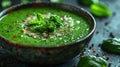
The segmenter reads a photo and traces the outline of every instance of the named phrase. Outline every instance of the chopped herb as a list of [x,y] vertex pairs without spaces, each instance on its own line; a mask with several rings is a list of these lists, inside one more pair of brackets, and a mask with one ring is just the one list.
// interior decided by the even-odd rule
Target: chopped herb
[[47,31],[47,28],[45,24],[38,24],[40,25],[31,26],[31,29],[36,31],[39,32],[43,33],[43,32]]
[[54,24],[58,27],[60,27],[62,25],[62,21],[61,20],[58,16],[54,15],[50,17],[50,22],[56,23]]
[[49,24],[48,29],[47,31],[49,32],[53,32],[56,28],[56,24],[55,26],[54,22],[49,22],[48,26]]
[[37,13],[37,18],[40,22],[44,22],[44,18],[42,14],[41,13]]
[[36,25],[40,23],[40,21],[36,20],[30,20],[32,21],[28,22],[30,26],[32,25]]
[[62,24],[62,22],[60,18],[56,15],[49,16],[51,17],[47,19],[44,18],[44,17],[41,13],[37,13],[36,17],[37,15],[37,19],[36,20],[32,20],[29,22],[28,23],[28,27],[29,25],[31,29],[42,33],[45,32],[55,32],[53,31],[57,28],[61,28],[60,27]]

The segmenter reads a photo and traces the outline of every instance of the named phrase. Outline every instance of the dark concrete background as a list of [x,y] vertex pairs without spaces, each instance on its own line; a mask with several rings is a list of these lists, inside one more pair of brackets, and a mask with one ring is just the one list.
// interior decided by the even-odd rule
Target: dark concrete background
[[[86,49],[84,53],[84,55],[94,55],[102,57],[106,59],[107,59],[110,64],[110,66],[108,67],[120,67],[120,55],[119,55],[108,53],[104,51],[102,51],[100,47],[99,47],[104,39],[115,37],[120,38],[120,3],[119,5],[120,1],[120,0],[99,0],[105,3],[110,9],[112,12],[112,16],[108,17],[102,17],[104,18],[96,17],[94,16],[96,20],[97,24],[96,30],[93,37],[90,42],[88,47]],[[0,55],[0,67],[4,66],[15,67],[32,67],[36,65],[33,65],[21,62],[15,59],[14,57],[5,55],[4,56],[1,52]],[[79,60],[79,54],[78,56],[71,60],[65,63],[60,65],[52,66],[53,67],[76,67],[76,65]],[[71,4],[76,6],[81,7],[89,11],[90,11],[89,8],[90,7],[84,6],[80,4],[75,0],[64,0],[63,3]],[[18,3],[20,2],[16,2],[19,0],[14,0],[15,3],[14,4]],[[3,10],[4,8],[2,9],[0,6],[0,10]],[[0,48],[0,49],[2,53],[2,48]]]

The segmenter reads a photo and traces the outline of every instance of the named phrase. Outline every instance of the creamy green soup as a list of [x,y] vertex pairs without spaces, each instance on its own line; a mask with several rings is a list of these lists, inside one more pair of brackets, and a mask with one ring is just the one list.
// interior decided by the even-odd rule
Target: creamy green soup
[[[17,43],[30,46],[57,46],[71,44],[69,43],[75,42],[79,40],[89,34],[90,30],[90,25],[87,20],[83,18],[83,17],[73,13],[66,11],[58,9],[48,8],[25,8],[27,9],[22,9],[14,11],[13,12],[6,15],[0,19],[0,35],[1,35],[11,41]],[[58,16],[62,22],[61,21],[61,25],[60,27],[56,26],[57,28],[53,30],[55,31],[50,32],[46,32],[46,30],[41,32],[42,31],[35,31],[30,29],[32,28],[29,28],[28,23],[33,19],[35,20],[37,12],[38,13],[39,13],[43,15],[45,21],[46,21],[48,17],[49,19],[51,15]],[[50,27],[49,23],[46,27]]]

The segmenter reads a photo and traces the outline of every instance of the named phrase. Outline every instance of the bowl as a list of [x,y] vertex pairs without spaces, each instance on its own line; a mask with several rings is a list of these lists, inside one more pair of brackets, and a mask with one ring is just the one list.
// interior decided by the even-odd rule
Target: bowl
[[0,47],[1,45],[3,49],[7,50],[7,53],[12,55],[15,56],[16,56],[16,58],[24,62],[34,63],[41,64],[59,64],[70,60],[82,52],[83,50],[88,44],[92,37],[95,30],[96,24],[96,22],[94,18],[89,12],[84,9],[80,7],[75,6],[67,4],[59,3],[53,3],[41,2],[43,3],[39,2],[30,2],[32,3],[22,4],[15,5],[4,10],[0,13],[0,18],[1,18],[7,14],[13,12],[13,11],[25,8],[32,7],[39,7],[39,8],[43,7],[56,8],[70,11],[77,14],[77,15],[81,15],[82,16],[89,21],[90,25],[90,31],[88,35],[76,42],[71,43],[67,45],[58,46],[46,47],[39,47],[31,46],[27,46],[17,43],[12,42],[6,38],[4,38],[1,34],[0,37]]

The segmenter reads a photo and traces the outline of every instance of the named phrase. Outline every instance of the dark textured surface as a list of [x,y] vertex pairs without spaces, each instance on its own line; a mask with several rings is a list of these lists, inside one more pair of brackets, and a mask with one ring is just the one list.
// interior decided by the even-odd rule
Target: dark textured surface
[[[111,10],[113,14],[112,15],[112,16],[104,18],[101,18],[95,17],[97,23],[97,27],[93,37],[90,43],[89,44],[88,49],[87,47],[84,53],[86,55],[95,55],[100,56],[107,59],[110,64],[110,67],[120,67],[120,55],[113,54],[107,53],[101,50],[100,46],[103,40],[108,38],[115,37],[120,38],[120,3],[119,5],[120,1],[120,0],[100,0],[105,3],[106,3]],[[37,64],[30,64],[21,62],[16,59],[12,56],[8,55],[10,56],[4,55],[0,53],[0,67],[4,66],[9,67],[33,67]],[[50,67],[75,67],[77,63],[79,60],[79,56],[78,56],[73,59],[65,63],[60,65],[52,66]],[[89,8],[85,6],[80,5],[76,0],[64,0],[63,4],[64,3],[71,4],[79,6],[84,8],[88,10],[89,10]],[[3,54],[2,48],[0,48],[0,52],[2,52]],[[45,66],[40,66],[43,67]],[[47,67],[49,67],[48,65]]]

